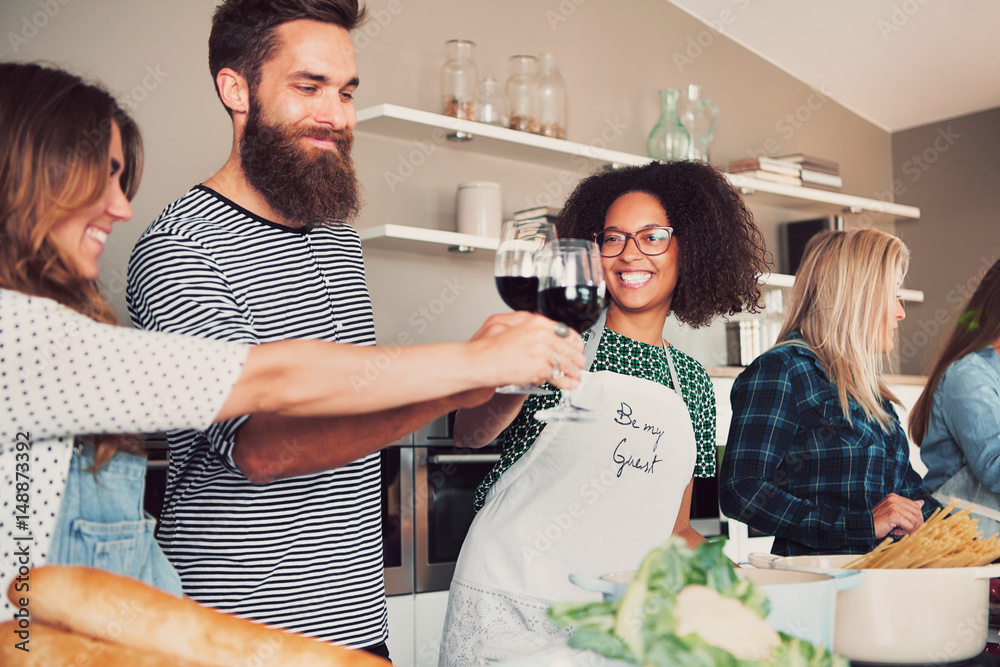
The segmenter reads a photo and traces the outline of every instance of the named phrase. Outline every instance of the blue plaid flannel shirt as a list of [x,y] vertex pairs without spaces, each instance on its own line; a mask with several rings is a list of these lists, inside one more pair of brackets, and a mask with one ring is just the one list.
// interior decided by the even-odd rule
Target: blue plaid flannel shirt
[[794,331],[786,340],[800,343],[775,347],[758,357],[735,381],[731,394],[733,416],[720,474],[720,503],[723,513],[775,538],[772,552],[785,555],[851,553],[863,554],[876,546],[871,509],[890,493],[925,502],[922,509],[925,519],[939,506],[909,462],[909,445],[892,405],[884,403],[895,419],[891,433],[885,433],[876,421],[867,419],[861,408],[852,401],[850,425],[840,406],[836,387],[829,379],[812,351]]

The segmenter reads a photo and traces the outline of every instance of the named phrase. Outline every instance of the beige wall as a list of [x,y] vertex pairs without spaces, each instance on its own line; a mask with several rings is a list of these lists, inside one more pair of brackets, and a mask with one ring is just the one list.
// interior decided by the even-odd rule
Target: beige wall
[[[828,96],[837,92],[812,89],[663,0],[371,0],[372,21],[355,39],[361,84],[355,101],[359,109],[385,101],[432,111],[439,107],[439,73],[446,39],[465,38],[477,41],[479,73],[505,78],[508,55],[555,50],[569,93],[568,139],[644,155],[645,138],[659,113],[656,89],[700,83],[722,111],[712,154],[718,164],[760,153],[807,152],[840,161],[846,192],[879,199],[891,186],[890,134],[842,108]],[[0,6],[0,58],[49,61],[102,80],[114,91],[130,99],[147,143],[147,168],[132,222],[116,228],[102,262],[111,298],[122,311],[121,279],[133,241],[163,206],[222,165],[229,148],[229,120],[216,100],[205,60],[212,0],[5,0]],[[451,229],[455,184],[468,179],[497,180],[504,185],[504,208],[508,214],[553,192],[560,203],[581,174],[554,168],[533,167],[497,158],[471,157],[442,144],[403,183],[390,185],[385,174],[397,171],[417,146],[360,132],[354,148],[368,201],[358,227],[388,222]],[[406,334],[420,341],[465,338],[489,312],[505,309],[494,292],[489,262],[447,257],[433,260],[417,255],[370,250],[367,261],[380,341],[391,342]],[[681,347],[695,352],[705,363],[723,363],[720,326],[708,332],[673,331]],[[742,3],[735,3],[723,22],[739,21]]]
[[901,372],[926,375],[939,348],[983,274],[1000,256],[1000,112],[999,108],[895,133],[892,138],[895,189],[898,201],[920,207],[921,221],[897,223],[897,231],[913,253],[907,283],[925,291],[925,303],[909,305],[907,318],[900,327]]

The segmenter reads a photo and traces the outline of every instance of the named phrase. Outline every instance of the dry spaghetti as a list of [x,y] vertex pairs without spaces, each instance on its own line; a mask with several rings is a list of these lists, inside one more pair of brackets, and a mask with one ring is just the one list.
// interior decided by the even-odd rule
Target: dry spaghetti
[[845,565],[844,569],[869,568],[901,569],[908,568],[942,568],[987,565],[1000,557],[1000,536],[995,534],[985,539],[977,527],[977,521],[969,516],[973,508],[968,507],[953,514],[949,514],[958,505],[956,500],[944,508],[935,511],[927,521],[915,531],[894,542],[890,536],[869,553]]

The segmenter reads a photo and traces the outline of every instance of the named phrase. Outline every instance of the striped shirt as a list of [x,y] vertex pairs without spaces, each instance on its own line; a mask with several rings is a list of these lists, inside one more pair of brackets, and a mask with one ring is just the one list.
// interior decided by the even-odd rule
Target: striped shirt
[[[375,453],[336,470],[258,485],[250,484],[233,462],[234,437],[246,416],[199,430],[168,431],[170,466],[157,538],[181,577],[185,593],[201,603],[271,625],[351,647],[366,647],[384,642],[388,634],[382,559],[379,456]],[[301,231],[264,220],[203,186],[197,186],[166,208],[137,241],[129,262],[126,303],[135,326],[253,344],[295,338],[369,345],[375,344],[373,317],[358,234],[347,225]],[[281,451],[293,458],[301,445],[289,438]]]

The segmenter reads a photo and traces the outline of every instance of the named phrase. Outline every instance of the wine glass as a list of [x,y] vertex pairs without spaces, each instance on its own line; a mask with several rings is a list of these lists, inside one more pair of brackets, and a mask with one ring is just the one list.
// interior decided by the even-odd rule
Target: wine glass
[[[525,220],[507,220],[502,224],[500,242],[495,259],[494,273],[497,289],[503,301],[512,309],[533,312],[537,311],[538,278],[535,263],[536,252],[556,239],[555,225],[543,217]],[[505,385],[496,389],[497,393],[532,394],[550,394],[554,392],[531,385]]]
[[[605,297],[605,281],[598,246],[590,241],[579,239],[558,239],[538,255],[538,306],[541,313],[547,317],[567,325],[581,333],[590,327],[598,318],[604,307]],[[591,421],[596,418],[593,411],[573,404],[573,390],[563,391],[559,404],[552,408],[537,412],[534,418],[540,421]]]

